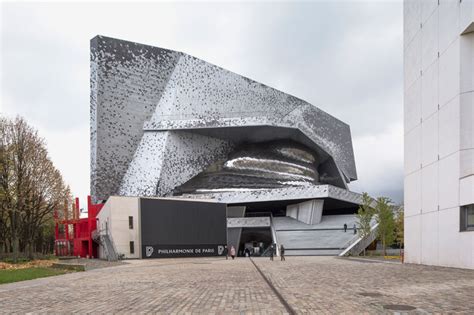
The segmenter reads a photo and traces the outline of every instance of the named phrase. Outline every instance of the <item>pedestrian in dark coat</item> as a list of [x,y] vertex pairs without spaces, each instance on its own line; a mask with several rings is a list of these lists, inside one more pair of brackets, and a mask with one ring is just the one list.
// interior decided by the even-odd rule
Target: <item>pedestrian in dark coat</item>
[[285,249],[283,245],[283,243],[280,248],[280,251],[281,261],[285,261]]
[[244,252],[244,256],[246,257],[250,257],[250,252],[249,248],[245,248]]

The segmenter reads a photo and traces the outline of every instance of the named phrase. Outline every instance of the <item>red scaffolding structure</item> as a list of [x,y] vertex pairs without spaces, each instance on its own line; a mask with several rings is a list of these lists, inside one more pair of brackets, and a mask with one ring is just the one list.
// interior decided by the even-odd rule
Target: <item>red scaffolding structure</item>
[[80,218],[79,198],[75,198],[75,202],[71,205],[66,201],[63,209],[59,213],[56,209],[54,213],[55,223],[55,256],[70,256],[90,258],[97,258],[97,245],[92,238],[92,233],[97,229],[97,215],[105,204],[93,204],[89,195],[87,201],[87,218]]

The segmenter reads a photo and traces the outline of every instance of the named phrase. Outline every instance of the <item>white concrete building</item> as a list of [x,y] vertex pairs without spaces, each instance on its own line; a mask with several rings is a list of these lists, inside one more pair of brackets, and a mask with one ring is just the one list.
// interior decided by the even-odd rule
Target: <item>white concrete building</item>
[[[111,196],[106,203],[97,216],[97,227],[100,233],[110,235],[112,243],[118,253],[123,254],[125,258],[141,258],[141,252],[140,223],[139,198],[133,197]],[[108,258],[102,243],[99,247],[99,258]]]
[[405,262],[466,268],[474,268],[474,51],[474,0],[404,0],[404,112],[405,166],[404,170],[405,202]]

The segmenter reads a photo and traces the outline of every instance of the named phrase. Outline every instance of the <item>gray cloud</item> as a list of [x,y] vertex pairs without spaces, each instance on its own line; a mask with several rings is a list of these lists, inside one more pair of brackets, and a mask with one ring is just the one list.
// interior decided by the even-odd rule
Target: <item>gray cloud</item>
[[[61,4],[3,3],[1,12],[2,112],[11,115],[20,114],[36,125],[47,138],[50,146],[61,147],[68,138],[56,135],[74,134],[80,154],[54,150],[54,157],[76,194],[88,194],[89,153],[87,128],[89,121],[89,39],[98,34],[130,40],[152,45],[183,51],[306,100],[350,124],[353,134],[359,181],[353,184],[354,189],[387,195],[400,202],[402,193],[402,56],[402,4],[397,2],[316,2],[312,3],[223,3],[176,3]],[[362,150],[374,150],[376,154],[369,155]],[[376,157],[384,163],[371,163]]]

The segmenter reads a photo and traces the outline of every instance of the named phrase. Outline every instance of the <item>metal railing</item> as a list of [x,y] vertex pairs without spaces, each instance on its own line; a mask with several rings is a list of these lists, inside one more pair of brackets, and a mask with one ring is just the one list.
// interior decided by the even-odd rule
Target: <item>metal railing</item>
[[113,239],[111,235],[106,229],[98,230],[97,229],[92,232],[92,239],[101,245],[104,251],[104,253],[108,261],[116,261],[120,258],[119,257],[118,253],[115,247]]
[[378,224],[379,223],[375,223],[371,228],[370,234],[364,237],[360,237],[356,240],[342,252],[338,255],[341,256],[357,256],[375,240],[377,236]]
[[275,250],[276,257],[280,255],[280,249],[278,245],[278,242],[276,230],[274,224],[273,214],[270,211],[270,227],[273,241],[276,247]]
[[245,217],[272,217],[272,212],[247,212],[249,213],[245,213]]
[[[271,211],[267,211],[263,212],[249,212],[245,214],[245,217],[269,217],[270,219],[270,228],[273,242],[276,248],[275,251],[275,255],[278,256],[280,255],[280,250],[277,237],[276,230],[274,225],[274,221],[273,214]],[[268,247],[264,252],[269,251]]]

